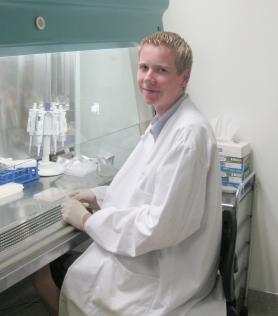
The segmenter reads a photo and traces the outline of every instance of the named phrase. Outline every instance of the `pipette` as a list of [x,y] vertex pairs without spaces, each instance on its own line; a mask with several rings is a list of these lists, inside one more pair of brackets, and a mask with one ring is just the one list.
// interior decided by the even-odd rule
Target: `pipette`
[[59,105],[60,115],[60,137],[62,145],[64,148],[64,144],[66,139],[67,127],[66,114],[66,110],[63,109],[63,105],[61,104]]
[[40,107],[37,112],[36,119],[36,139],[37,149],[37,153],[38,157],[40,155],[41,147],[43,139],[44,125],[44,111],[43,107]]
[[36,124],[37,107],[37,103],[35,102],[34,101],[33,106],[29,111],[29,114],[27,126],[27,132],[28,132],[30,136],[29,143],[29,154],[31,151],[32,144],[33,138],[34,134],[35,136]]
[[59,121],[60,116],[60,112],[57,108],[57,104],[53,103],[52,104],[53,118],[52,125],[53,129],[52,127],[53,144],[54,150],[54,154],[56,154],[57,150],[57,143],[59,132],[59,125],[60,119]]

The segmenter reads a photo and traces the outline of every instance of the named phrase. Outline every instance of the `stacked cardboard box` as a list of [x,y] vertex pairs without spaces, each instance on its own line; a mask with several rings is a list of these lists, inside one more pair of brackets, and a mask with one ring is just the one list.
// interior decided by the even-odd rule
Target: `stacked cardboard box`
[[222,185],[226,188],[237,188],[242,181],[250,174],[250,158],[251,148],[249,143],[245,142],[233,143],[235,142],[218,142],[218,149],[220,157],[220,165],[222,181]]

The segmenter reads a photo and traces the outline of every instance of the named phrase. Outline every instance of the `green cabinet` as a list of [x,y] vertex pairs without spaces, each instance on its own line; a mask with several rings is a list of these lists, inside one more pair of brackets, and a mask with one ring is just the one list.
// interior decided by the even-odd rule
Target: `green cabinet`
[[137,42],[143,37],[148,34],[162,29],[162,16],[169,4],[169,0],[28,0],[12,0],[6,1],[0,0],[0,56],[47,52],[78,50],[90,48],[119,47],[123,47],[130,46],[130,42]]

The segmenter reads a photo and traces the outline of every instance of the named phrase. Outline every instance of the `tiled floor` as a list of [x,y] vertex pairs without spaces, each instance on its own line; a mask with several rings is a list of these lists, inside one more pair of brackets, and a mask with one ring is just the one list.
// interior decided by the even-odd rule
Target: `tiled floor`
[[32,285],[31,277],[19,282],[19,283],[0,294],[0,315],[3,316],[50,316],[50,314],[45,306],[39,298],[36,293]]
[[248,308],[249,312],[248,316],[278,316],[278,297],[277,295],[269,294],[261,292],[251,290],[248,294]]
[[[36,294],[32,286],[31,278],[27,278],[4,292],[0,294],[0,316],[51,316],[46,307],[39,298]],[[278,297],[272,295],[254,291],[249,291],[248,300],[248,316],[278,316]]]

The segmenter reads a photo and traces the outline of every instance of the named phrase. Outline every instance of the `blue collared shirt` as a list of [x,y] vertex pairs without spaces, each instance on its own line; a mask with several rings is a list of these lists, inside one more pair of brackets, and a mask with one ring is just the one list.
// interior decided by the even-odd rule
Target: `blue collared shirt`
[[163,127],[168,120],[176,111],[187,96],[187,94],[185,94],[181,96],[173,106],[172,105],[168,111],[167,111],[161,116],[156,115],[152,120],[151,123],[150,133],[153,135],[155,142],[158,137]]

